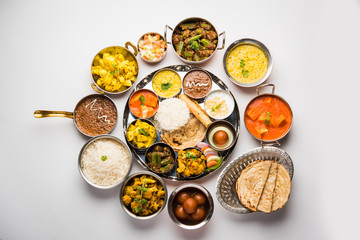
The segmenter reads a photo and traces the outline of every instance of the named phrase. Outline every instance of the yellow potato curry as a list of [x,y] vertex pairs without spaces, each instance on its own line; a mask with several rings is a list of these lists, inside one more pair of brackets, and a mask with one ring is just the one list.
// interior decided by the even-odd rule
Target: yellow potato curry
[[127,89],[132,86],[136,79],[138,72],[138,67],[137,63],[130,54],[119,48],[112,47],[106,49],[105,48],[106,52],[101,52],[94,58],[93,63],[91,68],[91,72],[94,77],[98,86],[103,89],[110,92],[121,92]]
[[129,125],[126,135],[129,142],[136,147],[141,148],[146,148],[153,144],[156,138],[156,131],[155,127],[146,122],[139,119],[133,124]]

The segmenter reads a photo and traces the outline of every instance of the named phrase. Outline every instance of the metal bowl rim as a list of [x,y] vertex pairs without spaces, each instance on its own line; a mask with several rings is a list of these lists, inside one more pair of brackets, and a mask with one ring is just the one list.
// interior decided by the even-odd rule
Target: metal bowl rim
[[[165,40],[164,36],[156,32],[148,32],[144,34],[139,38],[139,39],[137,43],[137,46],[136,46],[139,53],[141,59],[146,62],[151,64],[154,63],[154,64],[162,61],[165,57],[167,53],[168,46],[166,45],[168,45],[166,41]],[[142,57],[140,53],[141,52],[139,46],[140,41],[142,40],[145,35],[149,35],[147,34],[156,34],[160,35],[160,37],[164,40],[166,48],[163,55],[162,56],[162,57],[157,60],[153,61],[147,60]]]
[[[243,38],[233,42],[226,50],[224,54],[223,61],[223,65],[226,75],[230,81],[237,85],[241,87],[254,87],[259,85],[266,81],[270,75],[272,71],[273,66],[273,62],[271,54],[266,45],[259,41],[255,39],[249,38]],[[256,46],[263,50],[264,54],[265,53],[268,60],[268,67],[266,72],[264,76],[259,80],[253,83],[249,84],[241,83],[232,78],[228,72],[226,65],[226,61],[227,57],[233,49],[242,44],[251,44]]]
[[[173,32],[172,31],[171,38],[171,44],[176,55],[179,59],[188,64],[192,64],[195,65],[201,64],[207,61],[212,57],[214,56],[216,52],[219,45],[219,41],[217,42],[216,47],[214,51],[210,56],[205,59],[198,61],[190,61],[186,59],[185,59],[179,55],[178,55],[176,51],[172,40],[172,36]],[[175,31],[179,25],[187,21],[194,20],[202,20],[210,24],[214,29],[217,35],[218,41],[219,39],[219,35],[217,30],[213,24],[211,22],[204,18],[198,17],[190,17],[185,19],[184,19],[177,24],[174,28],[174,32]]]
[[[93,137],[84,144],[80,151],[78,158],[78,168],[81,175],[86,182],[90,185],[96,188],[101,189],[109,189],[114,188],[122,184],[129,174],[130,174],[134,160],[133,161],[133,156],[131,151],[127,144],[125,143],[120,139],[112,135],[106,134],[102,134],[104,135],[100,135]],[[121,181],[118,182],[112,185],[106,186],[104,186],[98,185],[92,182],[88,179],[87,179],[82,170],[81,163],[81,159],[83,152],[87,147],[90,144],[95,141],[99,139],[107,139],[105,138],[109,138],[114,140],[124,146],[128,153],[130,163],[129,168],[126,174]]]
[[[199,184],[195,183],[183,183],[177,187],[173,190],[169,197],[168,204],[168,213],[172,221],[180,227],[186,229],[192,230],[193,229],[197,229],[203,226],[209,222],[213,214],[214,208],[214,202],[210,192],[203,186]],[[172,210],[172,204],[173,200],[177,193],[178,193],[184,189],[186,189],[187,188],[193,188],[198,189],[203,192],[206,196],[209,202],[209,210],[206,218],[201,222],[197,224],[193,225],[188,225],[184,224],[177,220]]]
[[[264,94],[260,94],[251,99],[245,108],[244,112],[244,116],[243,120],[246,128],[250,135],[261,142],[268,143],[272,143],[280,140],[286,137],[290,131],[292,127],[293,123],[293,112],[290,106],[287,101],[280,96],[275,94],[269,93],[262,93]],[[286,133],[276,139],[270,140],[268,140],[260,139],[256,137],[249,131],[245,121],[245,114],[247,109],[250,104],[258,98],[261,97],[265,96],[267,95],[272,97],[276,97],[283,101],[289,108],[291,113],[292,118],[290,126]]]
[[98,85],[95,80],[93,74],[92,75],[90,70],[90,73],[92,77],[93,82],[97,88],[101,91],[110,95],[119,95],[124,93],[128,91],[134,86],[139,74],[139,64],[137,60],[135,55],[128,49],[124,47],[120,46],[108,46],[110,47],[106,47],[97,52],[97,53],[94,57],[92,61],[91,66],[92,68],[94,61],[95,57],[99,55],[100,53],[101,52],[107,49],[112,48],[119,48],[123,49],[129,53],[130,53],[132,57],[136,63],[138,69],[138,73],[137,73],[135,81],[132,84],[132,85],[123,91],[119,92],[111,92],[104,89],[99,86]]
[[[162,212],[166,205],[168,196],[168,193],[165,181],[155,173],[147,171],[137,171],[127,177],[123,182],[121,186],[119,195],[120,201],[120,203],[125,212],[130,216],[136,219],[143,220],[151,219],[152,218],[156,216]],[[148,216],[138,216],[132,213],[125,205],[122,199],[123,191],[126,185],[130,180],[139,175],[149,175],[154,177],[155,178],[163,185],[165,194],[164,198],[164,202],[163,204],[158,211]]]

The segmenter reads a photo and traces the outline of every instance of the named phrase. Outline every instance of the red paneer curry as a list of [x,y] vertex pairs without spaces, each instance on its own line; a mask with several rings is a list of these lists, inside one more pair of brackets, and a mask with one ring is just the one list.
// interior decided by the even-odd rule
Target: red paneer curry
[[267,95],[265,96],[261,96],[254,99],[249,104],[246,110],[245,115],[245,123],[247,128],[249,132],[259,139],[268,141],[277,140],[285,135],[288,131],[291,125],[292,121],[292,112],[290,108],[286,102],[280,98],[272,95]]
[[148,90],[141,90],[134,93],[129,102],[129,107],[131,112],[136,116],[140,118],[148,118],[154,115],[156,112],[159,106],[158,102],[158,98],[152,91]]

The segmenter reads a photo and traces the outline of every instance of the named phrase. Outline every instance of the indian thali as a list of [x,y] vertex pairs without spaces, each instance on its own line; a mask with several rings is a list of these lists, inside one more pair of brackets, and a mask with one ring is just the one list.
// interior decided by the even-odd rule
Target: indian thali
[[[226,164],[232,153],[235,147],[236,142],[239,135],[240,123],[240,115],[239,111],[238,106],[235,99],[224,82],[211,72],[207,71],[207,72],[211,77],[213,83],[211,91],[218,90],[220,89],[229,92],[234,99],[235,105],[234,109],[230,116],[225,119],[233,124],[236,131],[235,140],[233,146],[229,149],[221,152],[223,159],[222,165]],[[157,70],[151,73],[141,80],[135,87],[134,91],[141,89],[152,89],[152,80],[155,74],[159,71],[165,69],[171,69],[179,73],[180,77],[183,78],[185,74],[192,70],[200,68],[194,66],[186,65],[172,65],[167,67]],[[217,171],[220,167],[219,168],[191,178],[184,177],[182,176],[178,176],[176,172],[176,168],[169,174],[165,175],[160,173],[161,177],[171,180],[176,181],[187,181],[202,178],[213,173]],[[136,116],[130,113],[129,104],[127,103],[124,109],[123,120],[123,128],[125,139],[127,139],[126,135],[126,131],[130,123],[136,120]],[[130,144],[128,144],[133,153],[134,158],[145,168],[149,169],[147,164],[146,164],[144,151],[139,151]],[[159,130],[155,142],[162,142],[160,137],[161,133]],[[199,104],[203,107],[204,105],[203,98]],[[154,120],[151,117],[150,120]],[[128,103],[130,98],[129,96]]]
[[[223,49],[225,45],[225,32],[219,33],[210,22],[202,18],[189,18],[182,21],[174,28],[166,25],[164,35],[152,32],[142,35],[136,47],[128,41],[124,48],[119,46],[107,47],[97,53],[90,68],[93,79],[92,88],[99,93],[87,96],[80,100],[73,112],[38,110],[34,112],[34,117],[64,117],[71,118],[78,131],[90,138],[81,150],[78,159],[78,167],[81,175],[88,184],[101,189],[107,189],[121,185],[119,196],[121,205],[130,216],[139,219],[148,219],[154,217],[164,209],[167,202],[170,218],[179,226],[186,229],[196,229],[207,223],[212,216],[214,205],[212,197],[206,188],[191,181],[220,172],[216,187],[216,196],[221,205],[229,211],[240,214],[258,211],[268,213],[281,209],[289,198],[294,168],[290,156],[283,150],[276,146],[280,146],[279,141],[287,135],[291,128],[293,120],[293,113],[288,103],[281,97],[275,94],[275,83],[264,84],[272,70],[272,60],[269,50],[259,41],[247,38],[238,40],[229,46],[224,55],[223,66],[228,79],[240,87],[256,87],[256,96],[248,103],[243,113],[245,126],[250,135],[261,143],[261,147],[253,149],[232,160],[230,158],[236,146],[240,132],[240,113],[237,101],[225,83],[213,73],[195,64],[207,62],[218,49]],[[136,57],[139,51],[141,57],[145,62],[154,64],[164,59],[168,48],[166,44],[171,44],[176,54],[187,65],[172,65],[155,70],[135,84],[138,76],[139,65]],[[118,110],[110,96],[131,91],[124,107],[122,125],[125,142],[110,134],[118,120]],[[174,190],[168,199],[166,184],[163,179],[178,182],[185,182]],[[146,171],[130,174],[134,158]],[[259,93],[265,88],[272,88],[272,93]],[[167,38],[168,30],[173,31],[171,41]],[[129,51],[128,46],[132,47],[134,51]]]

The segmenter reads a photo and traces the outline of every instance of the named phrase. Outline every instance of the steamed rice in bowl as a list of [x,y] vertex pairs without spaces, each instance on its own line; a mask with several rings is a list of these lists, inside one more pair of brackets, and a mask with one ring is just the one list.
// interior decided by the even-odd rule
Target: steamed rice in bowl
[[79,170],[84,179],[91,185],[95,187],[105,189],[114,187],[120,184],[130,172],[132,161],[131,153],[127,146],[119,139],[115,137],[106,135],[102,135],[92,139],[85,144],[79,155]]

